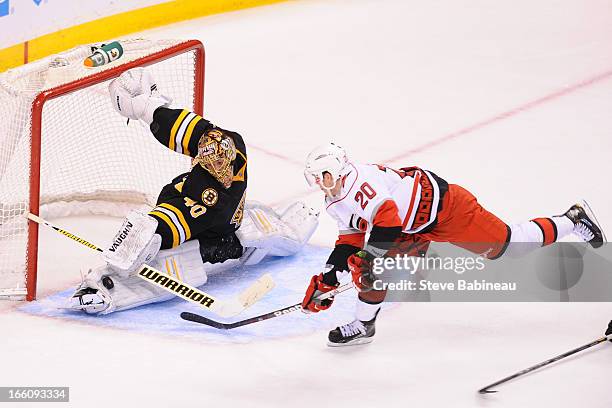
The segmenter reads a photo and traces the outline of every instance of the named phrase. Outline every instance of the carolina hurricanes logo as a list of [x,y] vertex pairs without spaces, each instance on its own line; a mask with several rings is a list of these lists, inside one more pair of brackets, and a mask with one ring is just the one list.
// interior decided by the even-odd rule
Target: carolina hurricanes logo
[[359,218],[358,225],[358,229],[363,232],[366,232],[368,228],[368,223],[365,219],[361,218]]
[[351,227],[362,232],[367,232],[368,228],[368,222],[364,219],[354,214],[352,214],[350,220],[350,227]]

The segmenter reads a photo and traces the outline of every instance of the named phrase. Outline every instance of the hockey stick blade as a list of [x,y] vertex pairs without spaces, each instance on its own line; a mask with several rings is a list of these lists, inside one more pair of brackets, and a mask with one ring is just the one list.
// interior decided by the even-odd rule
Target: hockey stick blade
[[235,298],[220,304],[216,307],[210,309],[220,316],[225,318],[235,316],[241,313],[265,296],[274,287],[275,283],[269,273],[263,275]]
[[559,355],[540,363],[525,369],[502,379],[486,386],[477,391],[480,394],[489,394],[499,392],[496,390],[490,389],[531,372],[548,365],[554,363],[567,357],[589,348],[607,341],[611,339],[612,337],[604,336],[592,342]]
[[[266,320],[284,315],[301,309],[301,303],[296,303],[296,304],[279,309],[257,316],[232,323],[222,323],[194,313],[188,312],[181,312],[180,317],[185,320],[209,326],[223,330],[228,330]],[[353,287],[352,282],[343,285],[329,292],[323,294],[317,299],[322,300],[330,298]]]
[[210,326],[218,329],[227,330],[258,322],[283,315],[300,309],[301,303],[297,304],[280,309],[254,317],[236,322],[232,323],[224,323],[218,322],[197,314],[188,312],[182,312],[180,316],[182,319]]
[[181,318],[185,320],[194,322],[210,326],[219,329],[223,330],[227,330],[233,328],[231,324],[226,324],[214,321],[203,316],[194,313],[186,312],[182,312],[180,315]]
[[239,301],[243,307],[243,308],[247,308],[257,302],[274,288],[275,284],[273,279],[271,275],[268,273],[263,275],[258,279],[248,288],[241,293],[238,297]]

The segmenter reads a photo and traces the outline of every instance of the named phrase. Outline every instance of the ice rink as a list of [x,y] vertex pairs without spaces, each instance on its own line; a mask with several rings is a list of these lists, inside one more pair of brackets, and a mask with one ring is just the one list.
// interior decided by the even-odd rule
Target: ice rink
[[[240,132],[248,143],[250,168],[249,199],[281,206],[300,198],[322,208],[322,194],[309,192],[302,173],[305,156],[317,144],[334,140],[346,148],[352,160],[398,166],[418,165],[470,190],[484,206],[508,223],[559,214],[583,197],[590,201],[609,236],[612,232],[612,197],[607,184],[612,171],[612,1],[525,1],[298,0],[280,4],[198,19],[142,33],[146,37],[200,39],[206,48],[205,116],[220,126]],[[335,306],[320,316],[293,315],[258,324],[257,328],[220,333],[179,320],[178,312],[188,307],[179,300],[144,309],[120,319],[77,318],[53,310],[54,300],[80,282],[79,272],[98,262],[97,255],[41,227],[39,301],[33,304],[0,302],[0,326],[2,333],[0,384],[19,386],[70,386],[71,406],[91,408],[133,404],[144,407],[198,406],[239,407],[611,407],[610,384],[612,345],[606,344],[499,388],[500,393],[481,397],[476,390],[493,381],[600,337],[612,315],[609,303],[413,303],[391,306],[378,316],[376,341],[367,346],[332,350],[325,345],[328,330],[351,319],[353,293],[342,295]],[[266,301],[244,315],[299,301],[311,275],[319,273],[338,231],[325,212],[306,252],[282,265],[279,261],[242,273],[247,280],[270,268],[280,283]],[[110,240],[121,219],[73,217],[53,221],[100,243]],[[223,286],[211,278],[211,288]]]

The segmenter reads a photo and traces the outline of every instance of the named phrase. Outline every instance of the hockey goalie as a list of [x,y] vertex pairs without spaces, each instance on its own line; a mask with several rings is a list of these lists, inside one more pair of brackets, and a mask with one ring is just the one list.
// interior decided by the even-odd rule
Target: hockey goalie
[[173,276],[182,282],[197,287],[206,283],[209,274],[259,262],[266,256],[289,256],[299,251],[312,235],[318,224],[318,214],[300,202],[293,204],[280,214],[266,205],[246,201],[247,179],[247,156],[245,144],[240,134],[216,126],[189,110],[170,108],[171,100],[159,91],[150,73],[141,67],[126,72],[109,84],[112,105],[119,114],[131,120],[139,120],[149,125],[152,135],[161,143],[169,148],[192,158],[192,167],[190,171],[175,178],[161,190],[155,207],[147,213],[134,211],[129,213],[109,246],[101,253],[106,264],[90,271],[69,300],[69,308],[93,314],[106,314],[169,299],[174,295],[136,276],[137,269],[145,263]]

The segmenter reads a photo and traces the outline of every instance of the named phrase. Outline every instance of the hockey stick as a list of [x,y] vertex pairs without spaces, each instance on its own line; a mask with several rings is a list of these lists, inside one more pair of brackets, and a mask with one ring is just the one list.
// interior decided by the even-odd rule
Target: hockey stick
[[604,336],[590,343],[569,351],[545,361],[535,365],[509,376],[502,379],[494,383],[488,385],[482,388],[478,392],[481,394],[496,393],[496,390],[490,390],[492,388],[533,371],[558,361],[572,355],[589,348],[607,341],[611,339],[611,337]]
[[[274,282],[270,274],[265,274],[262,276],[236,298],[228,302],[224,302],[217,299],[211,295],[200,290],[156,269],[149,265],[143,264],[137,272],[137,276],[142,279],[188,301],[213,312],[223,317],[229,317],[237,315],[259,300],[274,287]],[[71,233],[61,228],[56,226],[36,215],[28,213],[27,218],[34,222],[44,225],[77,242],[91,249],[99,252],[103,252],[102,248]]]
[[[255,323],[284,315],[301,309],[301,303],[296,304],[279,309],[257,316],[236,322],[232,323],[224,323],[218,322],[197,314],[189,312],[182,312],[180,316],[182,319],[210,326],[218,329],[227,330]],[[323,294],[316,299],[320,300],[325,300],[349,289],[353,287],[352,282],[340,286],[332,291]]]

